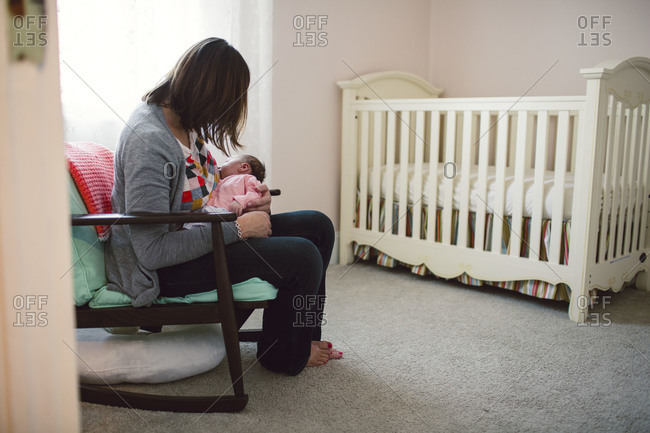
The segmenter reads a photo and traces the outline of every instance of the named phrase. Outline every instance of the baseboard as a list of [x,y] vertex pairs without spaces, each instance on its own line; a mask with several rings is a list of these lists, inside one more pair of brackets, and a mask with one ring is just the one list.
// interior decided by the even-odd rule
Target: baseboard
[[338,264],[339,262],[339,257],[340,233],[336,231],[335,235],[334,246],[330,262],[330,265]]

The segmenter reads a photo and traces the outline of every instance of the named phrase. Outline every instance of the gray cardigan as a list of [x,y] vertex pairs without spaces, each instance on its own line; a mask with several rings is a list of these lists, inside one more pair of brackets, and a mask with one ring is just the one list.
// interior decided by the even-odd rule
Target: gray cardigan
[[[142,103],[134,111],[122,133],[116,150],[114,162],[114,185],[111,197],[113,212],[120,213],[151,212],[180,212],[182,194],[186,177],[184,156],[179,144],[169,128],[160,107]],[[126,294],[131,297],[133,307],[148,306],[161,293],[156,269],[189,261],[211,252],[211,230],[209,226],[178,231],[179,225],[113,225],[105,250],[105,260],[108,289]],[[227,244],[237,241],[237,234],[234,223],[224,223],[224,237]]]

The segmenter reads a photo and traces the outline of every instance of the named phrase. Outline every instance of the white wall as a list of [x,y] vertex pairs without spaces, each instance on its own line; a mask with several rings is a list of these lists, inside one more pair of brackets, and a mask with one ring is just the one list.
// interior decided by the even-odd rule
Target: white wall
[[[643,23],[650,14],[650,2],[646,0],[607,1],[603,0],[498,0],[488,1],[476,0],[342,1],[306,1],[274,0],[273,59],[279,61],[273,69],[273,153],[269,166],[273,173],[273,185],[283,189],[282,197],[274,199],[274,212],[310,208],[322,210],[333,219],[337,228],[339,215],[340,139],[340,93],[335,81],[355,77],[355,73],[344,64],[343,59],[359,74],[388,69],[401,69],[427,78],[435,85],[445,89],[443,96],[520,96],[530,88],[528,95],[575,95],[585,93],[585,83],[578,70],[608,59],[650,55],[650,27]],[[321,31],[327,32],[327,47],[294,47],[297,31],[293,26],[294,16],[327,15],[327,23]],[[578,29],[578,16],[612,16],[606,28]],[[585,42],[589,43],[593,31],[600,36],[609,31],[609,47],[579,47],[581,32],[585,32]]]

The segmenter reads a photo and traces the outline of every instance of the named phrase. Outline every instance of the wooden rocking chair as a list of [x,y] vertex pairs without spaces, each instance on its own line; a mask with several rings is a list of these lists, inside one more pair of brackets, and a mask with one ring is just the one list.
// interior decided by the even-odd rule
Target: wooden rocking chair
[[[138,326],[148,328],[156,328],[165,325],[204,324],[221,323],[233,393],[228,395],[198,396],[175,396],[134,393],[103,386],[80,384],[80,396],[82,401],[113,406],[162,411],[203,413],[208,412],[231,412],[243,410],[249,400],[244,388],[240,348],[240,328],[255,309],[268,307],[268,301],[235,302],[227,268],[221,223],[237,220],[236,214],[225,212],[214,214],[179,213],[165,214],[105,214],[95,213],[71,216],[71,225],[76,226],[90,225],[99,226],[138,224],[165,224],[199,222],[207,222],[211,224],[216,283],[218,302],[210,303],[172,304],[153,305],[149,307],[137,308],[128,306],[93,309],[87,305],[76,308],[76,328],[96,328]],[[257,341],[261,334],[261,330],[241,331],[241,341]],[[272,190],[270,195],[280,195],[280,190]]]

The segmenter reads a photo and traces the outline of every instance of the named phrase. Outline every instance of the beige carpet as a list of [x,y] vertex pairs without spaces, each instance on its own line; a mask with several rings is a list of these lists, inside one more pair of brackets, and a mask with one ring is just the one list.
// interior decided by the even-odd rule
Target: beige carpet
[[[462,432],[650,432],[650,293],[630,287],[619,293],[606,293],[610,305],[595,307],[599,323],[581,327],[569,321],[566,303],[539,300],[497,288],[474,288],[368,264],[358,264],[350,268],[336,265],[330,269],[324,335],[344,352],[344,358],[318,368],[309,368],[295,378],[269,373],[255,362],[255,344],[242,343],[246,391],[251,399],[245,411],[235,414],[171,414],[82,404],[83,431],[91,432]],[[129,386],[133,389],[182,394],[220,394],[228,391],[227,362],[204,374],[173,383],[153,386]],[[250,322],[254,326],[261,318],[255,315]]]

